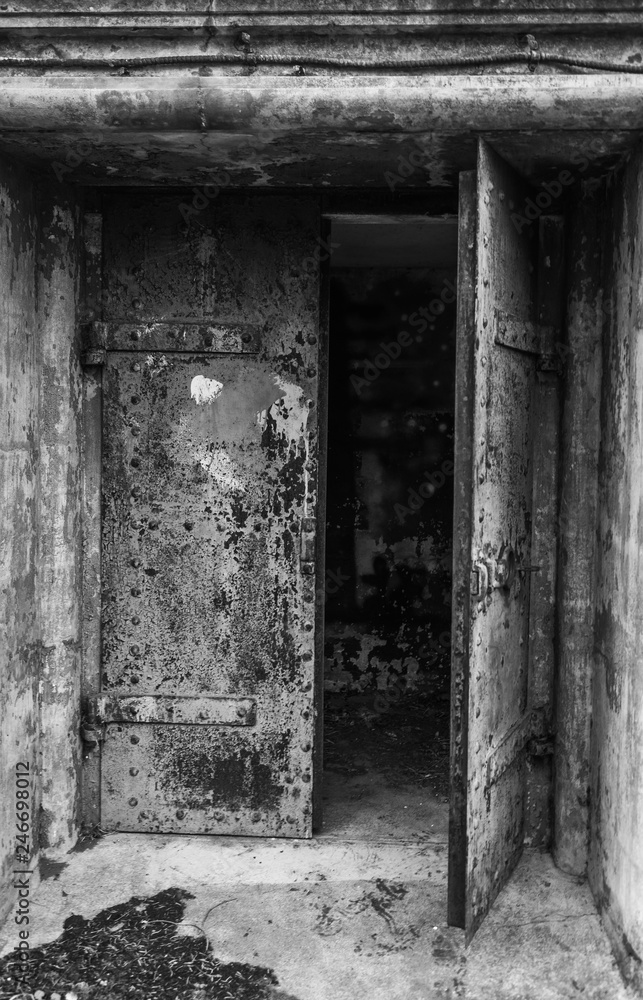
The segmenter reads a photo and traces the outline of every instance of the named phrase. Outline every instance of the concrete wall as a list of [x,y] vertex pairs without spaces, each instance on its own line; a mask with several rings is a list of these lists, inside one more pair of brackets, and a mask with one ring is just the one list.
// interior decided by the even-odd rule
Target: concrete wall
[[81,376],[76,307],[79,297],[79,258],[80,214],[75,203],[56,185],[46,190],[39,186],[39,245],[36,276],[39,403],[40,417],[38,563],[41,656],[40,701],[42,799],[40,807],[40,846],[57,847],[74,840],[78,790],[79,744],[81,561]]
[[[35,294],[35,246],[37,226],[33,187],[4,165],[0,166],[0,208],[2,212],[0,235],[0,328],[2,332],[2,350],[0,354],[0,409],[3,415],[0,425],[0,484],[3,492],[0,507],[0,571],[3,577],[0,592],[0,690],[2,710],[2,731],[0,747],[0,839],[2,888],[9,880],[16,840],[14,788],[17,762],[26,764],[33,776],[38,766],[38,739],[39,623],[36,570],[38,413],[39,407]],[[12,900],[2,893],[4,915]],[[37,809],[37,799],[31,798],[31,809]]]
[[1,710],[0,767],[0,917],[12,907],[11,893],[4,893],[16,852],[16,763],[28,765],[31,783],[29,847],[32,857],[39,848],[72,844],[74,835],[76,773],[78,765],[79,593],[80,553],[79,506],[80,442],[78,418],[79,372],[75,316],[78,280],[76,247],[80,216],[60,184],[29,176],[22,167],[0,162],[0,404],[0,487],[0,699]]
[[558,523],[558,562],[556,616],[557,664],[554,702],[556,735],[554,765],[553,856],[558,867],[570,874],[584,876],[587,870],[589,837],[590,739],[593,664],[597,497],[597,471],[600,436],[601,345],[603,310],[601,263],[602,251],[601,213],[604,192],[600,186],[581,182],[571,201],[567,222],[567,292],[565,341],[558,346],[565,368],[561,429],[560,493]]
[[643,846],[643,604],[642,581],[643,505],[643,235],[643,152],[640,147],[623,170],[609,181],[606,217],[605,285],[599,474],[595,646],[595,671],[592,721],[590,882],[623,970],[643,989]]

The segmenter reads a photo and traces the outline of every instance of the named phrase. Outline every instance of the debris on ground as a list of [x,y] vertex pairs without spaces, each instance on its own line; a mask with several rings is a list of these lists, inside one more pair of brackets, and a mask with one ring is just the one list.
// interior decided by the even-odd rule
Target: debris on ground
[[183,917],[186,900],[193,898],[192,893],[172,887],[148,898],[133,897],[126,903],[107,908],[88,921],[78,914],[67,917],[62,935],[52,942],[30,950],[27,978],[21,982],[16,981],[17,950],[0,958],[0,1000],[177,1000],[296,1000],[277,989],[277,979],[270,969],[239,963],[222,963],[215,958],[202,928],[190,928],[197,936],[176,933]]

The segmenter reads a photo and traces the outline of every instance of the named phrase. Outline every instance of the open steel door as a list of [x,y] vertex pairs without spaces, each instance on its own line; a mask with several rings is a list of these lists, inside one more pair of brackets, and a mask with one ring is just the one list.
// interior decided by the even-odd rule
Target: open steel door
[[539,353],[539,335],[535,304],[538,228],[523,217],[532,190],[484,141],[479,142],[477,171],[461,175],[457,338],[452,701],[452,791],[450,831],[449,923],[464,927],[470,940],[518,860],[523,846],[526,798],[526,746],[531,734],[528,694],[529,606],[532,523],[532,472],[533,404]]
[[94,350],[103,350],[102,515],[102,665],[94,709],[103,729],[100,783],[100,825],[107,830],[307,837],[312,835],[316,586],[317,434],[320,343],[319,339],[318,220],[316,208],[297,199],[223,196],[194,220],[178,198],[136,199],[118,195],[109,217],[124,221],[106,233],[106,318],[93,326]]

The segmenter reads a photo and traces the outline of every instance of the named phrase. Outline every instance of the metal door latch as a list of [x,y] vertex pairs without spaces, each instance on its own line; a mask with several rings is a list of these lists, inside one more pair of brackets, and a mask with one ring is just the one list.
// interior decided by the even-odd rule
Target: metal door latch
[[479,601],[482,601],[489,591],[489,572],[487,563],[481,559],[473,563],[471,574],[471,595],[478,598]]
[[498,559],[492,557],[483,557],[483,551],[479,551],[479,557],[473,564],[472,571],[471,594],[482,601],[492,589],[510,589],[515,577],[516,569],[515,555],[512,546],[503,546]]
[[517,574],[540,571],[541,567],[534,565],[520,565],[517,560],[515,551],[510,544],[504,544],[501,548],[497,559],[492,556],[484,558],[481,550],[477,559],[473,563],[471,575],[471,584],[470,591],[472,596],[477,597],[479,601],[483,600],[490,590],[495,589],[509,591],[515,581]]
[[84,722],[81,726],[80,734],[83,745],[86,750],[91,750],[96,748],[104,739],[103,728],[101,724]]

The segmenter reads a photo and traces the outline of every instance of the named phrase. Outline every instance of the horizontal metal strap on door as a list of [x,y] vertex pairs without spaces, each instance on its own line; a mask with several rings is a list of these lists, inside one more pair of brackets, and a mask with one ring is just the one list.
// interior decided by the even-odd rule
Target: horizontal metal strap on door
[[491,750],[487,758],[487,774],[485,786],[485,790],[490,789],[499,779],[506,770],[514,763],[526,746],[532,732],[532,723],[531,716],[528,712],[523,718],[510,729],[500,743]]
[[97,698],[96,713],[102,723],[127,722],[165,724],[247,726],[255,725],[256,720],[256,701],[250,698],[163,696],[134,696],[112,697],[104,695]]
[[93,322],[87,332],[88,348],[101,347],[111,351],[175,351],[186,352],[239,354],[258,353],[261,341],[261,327],[249,324],[152,322],[146,323],[127,323]]
[[496,344],[507,347],[520,352],[536,355],[540,355],[543,351],[543,345],[551,343],[555,332],[553,328],[515,317],[496,309],[495,314],[495,322],[494,339]]

